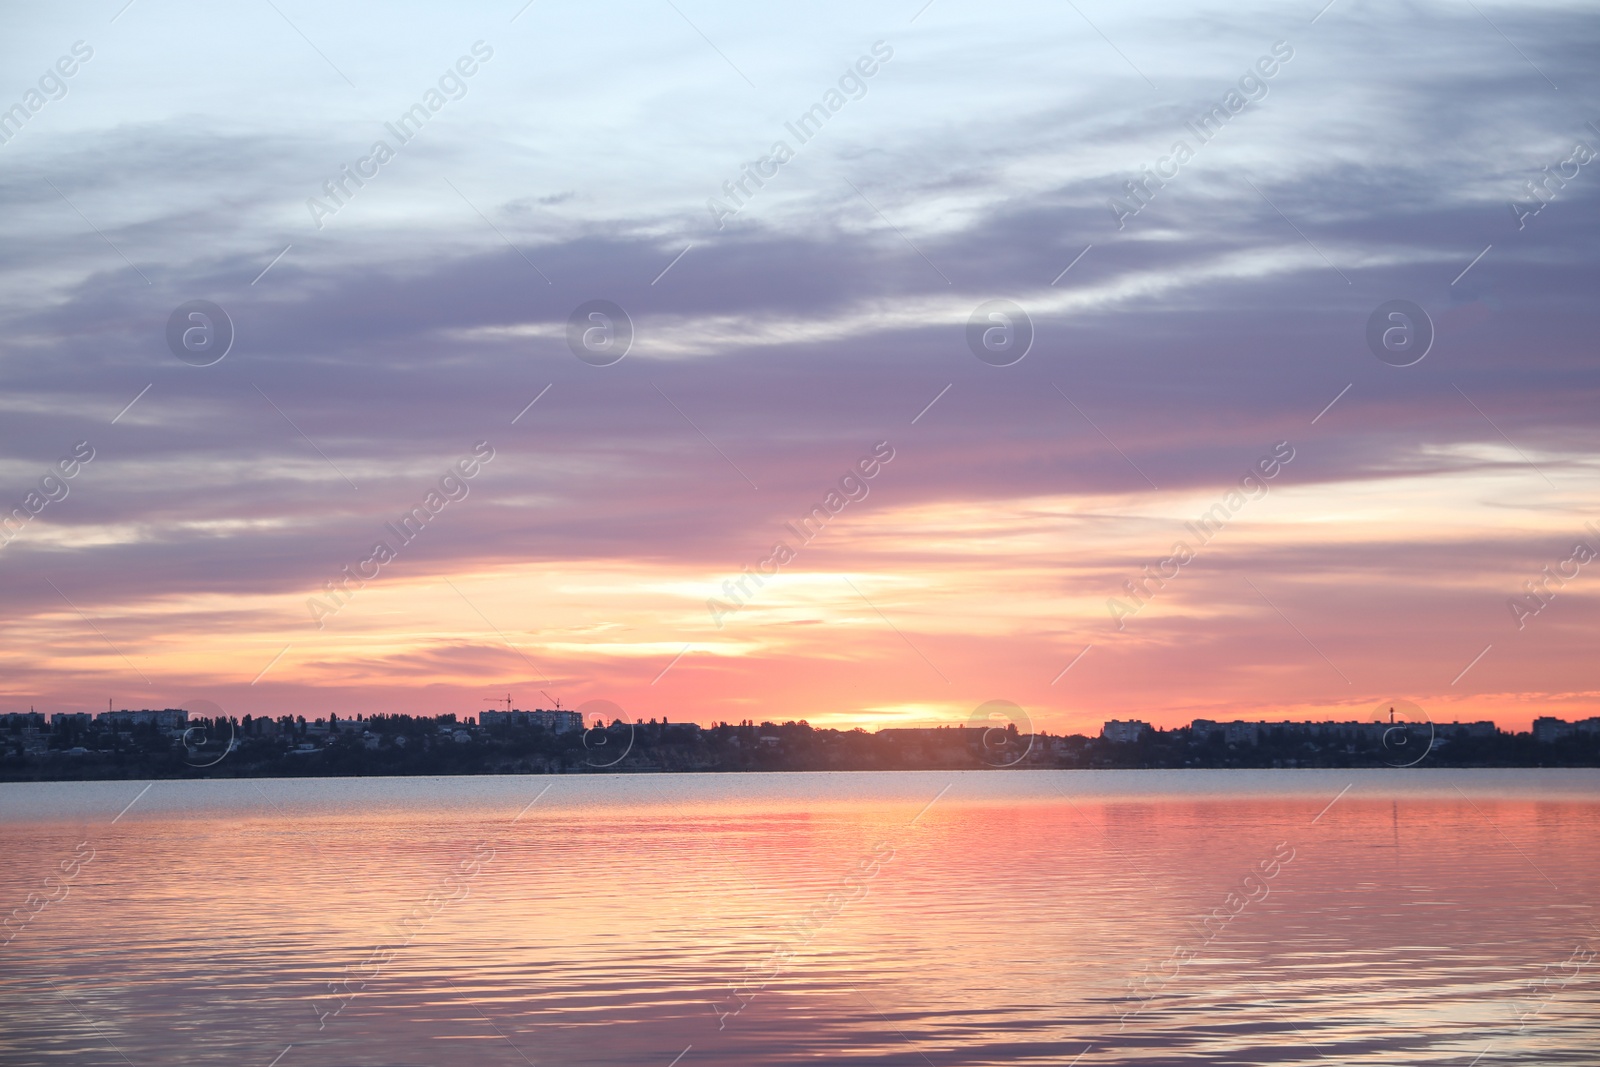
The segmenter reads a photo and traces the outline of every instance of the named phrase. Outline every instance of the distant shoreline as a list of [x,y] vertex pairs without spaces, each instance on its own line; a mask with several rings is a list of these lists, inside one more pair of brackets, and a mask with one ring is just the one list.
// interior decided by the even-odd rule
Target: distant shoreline
[[1015,724],[843,731],[800,722],[720,724],[620,721],[588,727],[575,712],[485,713],[482,722],[448,715],[423,718],[401,715],[329,720],[194,718],[181,709],[110,713],[105,720],[63,716],[46,728],[39,717],[13,718],[9,731],[0,733],[0,781],[92,781],[440,776],[779,772],[1068,769],[1135,770],[1383,769],[1412,767],[1534,769],[1560,767],[1600,767],[1600,733],[1580,724],[1540,719],[1543,730],[1511,735],[1484,724],[1383,723],[1267,724],[1196,722],[1194,727],[1161,730],[1137,721],[1108,721],[1100,737],[1023,732]]

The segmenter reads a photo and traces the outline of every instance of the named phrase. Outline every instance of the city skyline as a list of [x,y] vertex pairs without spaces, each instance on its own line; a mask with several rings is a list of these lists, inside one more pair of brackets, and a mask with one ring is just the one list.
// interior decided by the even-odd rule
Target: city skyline
[[[1153,730],[1228,730],[1230,737],[1240,728],[1275,727],[1298,728],[1375,728],[1391,726],[1406,728],[1470,729],[1476,736],[1485,732],[1555,737],[1557,732],[1600,733],[1600,715],[1572,721],[1557,716],[1533,715],[1529,731],[1502,727],[1497,719],[1434,721],[1415,706],[1380,708],[1364,719],[1250,719],[1218,720],[1199,718],[1166,726],[1137,719],[1103,721],[1099,729],[1076,732],[1116,740],[1133,740]],[[628,719],[626,710],[609,701],[596,700],[577,709],[489,708],[467,713],[441,712],[412,716],[419,719],[458,722],[468,726],[538,726],[554,731],[596,729],[617,724],[692,726],[697,728],[811,725],[807,719],[776,721],[747,719],[736,722],[674,718],[662,713]],[[54,711],[0,712],[0,725],[36,719],[53,727],[65,724],[151,724],[166,729],[179,729],[188,721],[230,720],[239,723],[257,719],[273,722],[296,721],[319,726],[335,723],[361,723],[410,713],[339,714],[336,710],[310,717],[288,713],[231,716],[215,704],[196,708],[116,708],[98,712]],[[985,717],[879,726],[878,730],[922,734],[955,729],[981,732],[1014,728],[1022,733],[1051,733],[1034,725],[1024,709],[991,707]],[[848,724],[832,723],[818,728],[851,729]]]

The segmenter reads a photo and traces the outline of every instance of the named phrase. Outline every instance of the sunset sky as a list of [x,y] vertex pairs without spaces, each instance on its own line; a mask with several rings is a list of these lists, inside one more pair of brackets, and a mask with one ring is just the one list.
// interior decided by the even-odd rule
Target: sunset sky
[[[785,9],[702,0],[357,6],[112,0],[17,8],[6,16],[0,126],[0,506],[21,511],[0,554],[0,711],[166,707],[206,698],[234,715],[479,712],[509,691],[520,708],[609,700],[638,717],[869,726],[960,722],[996,698],[1020,704],[1036,729],[1094,732],[1106,718],[1363,718],[1399,699],[1441,721],[1492,718],[1507,727],[1600,714],[1600,564],[1567,563],[1581,541],[1600,553],[1599,315],[1600,27],[1591,5],[1561,2],[1116,4],[820,3]],[[1368,350],[1368,316],[1388,300],[1415,301],[1436,328],[1425,359],[1397,368]],[[168,317],[193,299],[222,306],[237,336],[219,363],[194,367],[168,350]],[[968,348],[968,317],[991,299],[1021,306],[1035,337],[1021,361],[995,367]],[[568,316],[592,299],[623,307],[635,337],[621,362],[581,361],[569,345]],[[389,531],[478,446],[480,461],[408,544]],[[1125,585],[1172,558],[1180,541],[1193,555],[1136,613]],[[324,589],[382,542],[395,556],[341,603]],[[844,503],[809,543],[790,530],[833,490]],[[1233,515],[1205,544],[1185,525],[1230,502]],[[1546,607],[1518,618],[1510,603],[1542,580]],[[407,141],[388,128],[421,103]],[[80,441],[94,457],[58,477]]]

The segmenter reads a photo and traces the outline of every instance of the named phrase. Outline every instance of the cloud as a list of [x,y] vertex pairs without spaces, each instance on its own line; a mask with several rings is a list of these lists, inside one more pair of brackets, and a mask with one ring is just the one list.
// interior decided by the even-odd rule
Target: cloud
[[[983,700],[1017,671],[1047,679],[1093,634],[1128,567],[1163,551],[1184,516],[1276,441],[1292,441],[1294,522],[1273,522],[1216,551],[1101,667],[1094,700],[1127,710],[1345,700],[1338,676],[1276,625],[1235,574],[1285,592],[1285,614],[1325,622],[1334,662],[1398,684],[1406,660],[1380,637],[1399,624],[1434,631],[1425,651],[1439,671],[1501,607],[1509,564],[1581,524],[1595,451],[1594,285],[1600,171],[1586,166],[1520,231],[1506,201],[1589,130],[1581,110],[1596,27],[1569,5],[1490,11],[1526,58],[1469,11],[1427,6],[1331,13],[1308,30],[1267,11],[1217,8],[1171,21],[1114,13],[1104,25],[1159,89],[1057,11],[1029,36],[956,11],[894,39],[895,61],[724,231],[710,228],[702,201],[873,37],[806,29],[804,49],[783,55],[741,21],[727,46],[771,66],[756,97],[689,47],[652,61],[685,78],[636,82],[637,106],[590,80],[573,81],[560,109],[510,41],[468,96],[322,232],[303,220],[303,198],[393,110],[438,63],[405,47],[393,70],[360,72],[354,95],[308,80],[261,104],[277,73],[253,51],[234,82],[204,71],[181,109],[130,43],[97,45],[97,76],[3,151],[0,473],[14,497],[75,440],[92,440],[102,458],[0,557],[0,585],[12,606],[13,698],[91,690],[144,656],[162,680],[243,678],[305,632],[305,603],[476,440],[493,441],[497,463],[355,604],[336,642],[274,668],[272,693],[378,705],[397,696],[390,678],[425,678],[466,700],[473,671],[534,677],[516,653],[418,629],[415,611],[450,579],[501,573],[525,598],[501,613],[566,685],[636,685],[651,651],[695,641],[718,582],[767,550],[858,453],[884,439],[900,452],[863,505],[809,550],[795,598],[766,600],[692,670],[684,705],[728,708],[766,699],[894,708],[936,698],[907,688],[947,684],[835,586],[837,573],[926,592],[899,622]],[[1120,231],[1106,204],[1277,39],[1292,40],[1295,59]],[[1364,348],[1366,316],[1394,296],[1419,301],[1438,327],[1433,352],[1414,368],[1387,367]],[[187,367],[164,348],[166,316],[194,297],[221,303],[236,324],[235,348],[215,367]],[[980,364],[963,341],[972,308],[993,297],[1021,303],[1037,328],[1033,351],[1009,369]],[[638,339],[622,364],[595,369],[566,349],[566,317],[594,297],[626,307]],[[626,626],[626,634],[574,640],[527,624],[548,593],[573,627]],[[1566,635],[1552,625],[1520,677],[1542,691]],[[1372,615],[1399,582],[1416,591],[1392,624]],[[593,604],[543,584],[555,574],[588,580]],[[104,640],[35,575],[48,574],[104,631]],[[1037,695],[1059,716],[1087,713],[1041,683]],[[1428,585],[1426,561],[1454,576],[1448,593]],[[482,627],[470,610],[448,627]]]

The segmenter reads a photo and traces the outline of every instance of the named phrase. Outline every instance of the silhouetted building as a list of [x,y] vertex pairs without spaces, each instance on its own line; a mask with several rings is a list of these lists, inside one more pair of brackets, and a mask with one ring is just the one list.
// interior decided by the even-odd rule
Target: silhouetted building
[[97,721],[118,728],[124,726],[153,725],[160,729],[179,729],[187,726],[188,712],[183,709],[169,709],[157,710],[143,709],[141,710],[118,710],[101,713],[96,717]]
[[584,730],[584,723],[580,712],[568,710],[512,710],[508,711],[483,711],[478,716],[479,725],[486,728],[506,726],[539,726],[554,733]]
[[1499,732],[1495,723],[1491,721],[1479,721],[1470,723],[1453,722],[1445,724],[1438,724],[1437,728],[1441,736],[1451,737],[1492,738]]
[[1112,720],[1103,724],[1101,737],[1108,741],[1120,743],[1135,742],[1144,736],[1150,729],[1146,722],[1135,720],[1122,721]]
[[1423,734],[1433,730],[1445,736],[1493,737],[1497,727],[1491,722],[1442,724],[1436,727],[1428,722],[1348,721],[1310,721],[1250,722],[1237,720],[1228,723],[1196,718],[1189,727],[1195,737],[1206,738],[1218,734],[1230,745],[1261,745],[1263,737],[1275,732],[1286,734],[1300,734],[1328,741],[1382,743],[1389,731],[1398,729]]
[[1538,717],[1532,723],[1532,733],[1535,741],[1543,743],[1552,743],[1582,735],[1593,735],[1600,734],[1600,718],[1591,718],[1574,722],[1552,717]]

